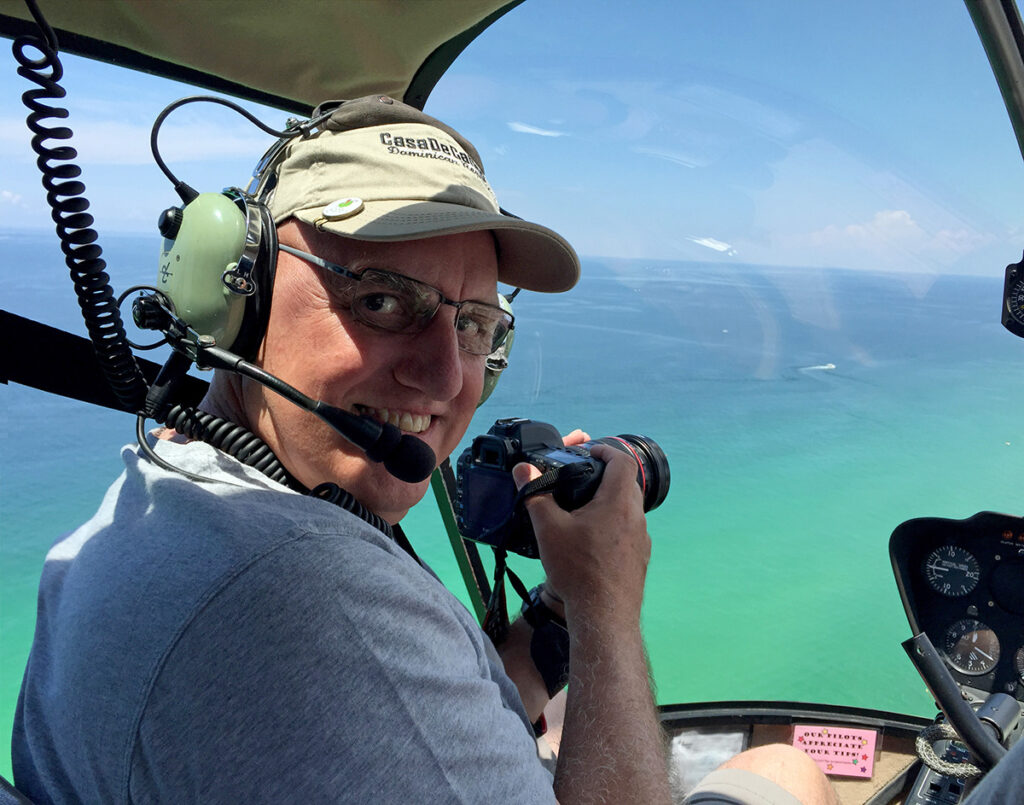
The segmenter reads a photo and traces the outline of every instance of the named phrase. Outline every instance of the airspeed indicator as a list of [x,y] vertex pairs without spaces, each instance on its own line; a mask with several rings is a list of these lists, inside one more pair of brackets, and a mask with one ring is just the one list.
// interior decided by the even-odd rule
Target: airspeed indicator
[[1000,645],[994,630],[976,619],[962,619],[953,624],[946,630],[944,642],[945,655],[949,663],[960,672],[970,675],[982,675],[992,670],[998,662],[1000,654]]
[[1007,330],[1020,337],[1024,337],[1024,272],[1020,271],[1024,264],[1024,259],[1020,263],[1007,265],[1004,282],[1002,323]]
[[978,583],[980,575],[980,566],[975,556],[960,546],[948,545],[933,550],[924,561],[924,574],[930,587],[940,594],[952,598],[964,596],[973,591]]

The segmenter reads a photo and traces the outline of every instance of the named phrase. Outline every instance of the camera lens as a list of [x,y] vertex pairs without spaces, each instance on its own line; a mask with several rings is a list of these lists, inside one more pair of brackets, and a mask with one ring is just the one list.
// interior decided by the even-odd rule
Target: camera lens
[[643,492],[644,512],[653,510],[661,504],[667,495],[670,484],[670,473],[667,457],[657,443],[647,437],[630,434],[621,434],[614,437],[605,437],[588,442],[583,446],[590,447],[596,444],[605,444],[627,453],[634,457],[638,465],[637,482]]

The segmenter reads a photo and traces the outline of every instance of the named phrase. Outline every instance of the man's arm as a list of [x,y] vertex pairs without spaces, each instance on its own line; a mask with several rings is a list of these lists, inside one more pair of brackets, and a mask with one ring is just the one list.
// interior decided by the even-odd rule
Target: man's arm
[[[626,454],[599,444],[591,453],[606,463],[603,480],[592,502],[573,512],[565,512],[547,495],[527,500],[549,586],[563,600],[570,637],[570,677],[566,714],[555,779],[555,792],[561,804],[600,801],[658,803],[671,802],[665,746],[652,695],[639,621],[650,546],[639,488],[635,481],[636,465]],[[534,466],[518,465],[513,472],[519,487],[540,474]]]

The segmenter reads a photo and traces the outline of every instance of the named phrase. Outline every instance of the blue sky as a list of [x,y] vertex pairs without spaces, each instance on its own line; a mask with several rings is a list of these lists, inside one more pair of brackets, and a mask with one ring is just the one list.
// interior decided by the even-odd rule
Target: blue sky
[[[848,267],[922,273],[998,274],[1022,247],[1022,160],[984,54],[963,4],[954,0],[866,0],[854,4],[720,0],[714,3],[529,0],[486,31],[440,83],[426,109],[461,129],[480,149],[488,175],[506,209],[557,228],[586,256]],[[149,155],[149,124],[166,103],[193,90],[180,85],[67,57],[65,84],[89,194],[100,232],[154,232],[158,212],[176,199]],[[166,157],[183,178],[202,190],[243,183],[269,139],[227,110],[209,106],[182,110],[171,118],[160,139]],[[48,222],[18,98],[25,85],[8,54],[0,71],[0,227],[47,227]],[[277,126],[286,115],[250,106]]]

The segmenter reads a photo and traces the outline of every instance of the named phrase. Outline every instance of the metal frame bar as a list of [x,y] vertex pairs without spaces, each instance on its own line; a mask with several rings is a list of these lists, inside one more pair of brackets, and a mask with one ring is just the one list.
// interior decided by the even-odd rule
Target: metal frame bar
[[965,4],[980,38],[996,79],[1023,157],[1024,153],[1024,23],[1014,0],[965,0]]

